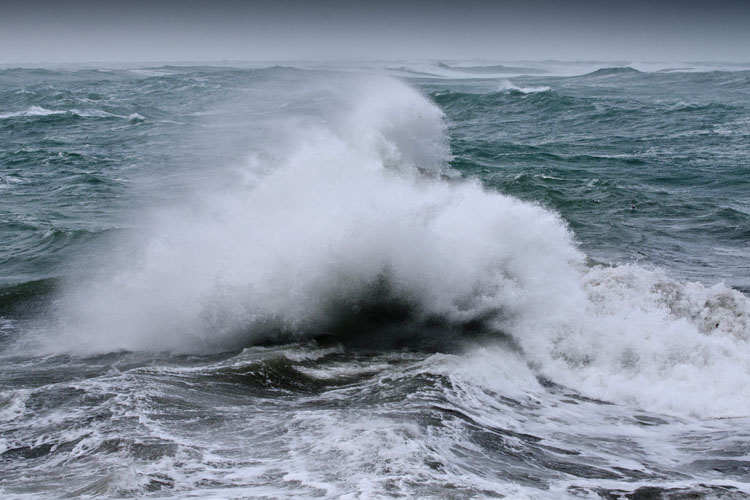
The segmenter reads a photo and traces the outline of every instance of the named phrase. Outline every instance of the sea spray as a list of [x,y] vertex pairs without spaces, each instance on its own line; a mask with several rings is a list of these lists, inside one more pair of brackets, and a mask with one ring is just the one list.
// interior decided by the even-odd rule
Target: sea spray
[[[301,336],[326,333],[333,317],[355,313],[377,282],[386,282],[390,299],[401,301],[409,308],[401,336],[410,334],[408,329],[439,320],[446,326],[483,320],[488,330],[500,334],[522,307],[558,310],[570,296],[582,293],[574,270],[582,264],[582,255],[573,247],[566,227],[554,213],[484,189],[475,181],[448,181],[438,174],[448,169],[442,113],[429,101],[401,83],[384,79],[377,85],[362,79],[350,91],[357,97],[348,112],[318,122],[302,121],[292,145],[269,172],[257,159],[248,163],[248,169],[261,164],[262,174],[245,176],[253,180],[248,185],[219,192],[199,193],[200,202],[187,208],[157,211],[150,229],[140,236],[125,260],[83,286],[78,285],[63,298],[62,323],[71,340],[56,344],[59,348],[92,351],[156,349],[195,352],[216,351],[254,343],[285,335]],[[332,110],[339,110],[341,97],[329,95]],[[427,335],[443,335],[436,330]]]
[[327,110],[315,121],[308,116],[286,121],[282,132],[268,126],[270,144],[278,134],[284,136],[271,168],[255,155],[239,168],[245,183],[196,191],[195,202],[181,208],[155,210],[147,227],[134,241],[123,242],[126,258],[104,269],[92,281],[66,291],[59,316],[64,333],[48,350],[80,353],[150,350],[201,353],[222,351],[261,343],[331,335],[353,346],[375,348],[406,346],[441,350],[477,340],[509,342],[507,349],[517,349],[535,374],[591,396],[667,412],[722,416],[746,414],[750,409],[746,379],[750,366],[747,338],[748,298],[720,286],[709,290],[698,284],[673,282],[662,273],[633,266],[587,268],[564,222],[553,212],[486,189],[474,180],[451,180],[442,111],[416,92],[395,79],[348,77],[343,92],[319,94],[318,110]]

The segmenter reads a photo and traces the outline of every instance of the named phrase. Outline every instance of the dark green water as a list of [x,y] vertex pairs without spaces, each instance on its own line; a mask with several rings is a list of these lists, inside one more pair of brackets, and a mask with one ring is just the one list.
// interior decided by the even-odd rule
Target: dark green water
[[750,74],[746,72],[670,73],[642,73],[626,69],[614,69],[573,78],[523,78],[514,81],[517,86],[530,88],[546,86],[551,90],[526,94],[516,90],[493,90],[480,83],[447,90],[428,86],[432,96],[452,120],[451,143],[456,168],[481,178],[488,185],[525,200],[539,202],[563,214],[587,253],[606,262],[640,262],[661,265],[689,278],[711,283],[718,280],[748,290],[750,270],[747,266],[750,235],[748,170],[750,122],[747,106],[750,101]]

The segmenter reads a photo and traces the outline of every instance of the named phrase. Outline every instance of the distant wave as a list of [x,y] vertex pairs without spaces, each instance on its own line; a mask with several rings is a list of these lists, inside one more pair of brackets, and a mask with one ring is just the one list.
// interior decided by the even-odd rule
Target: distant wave
[[397,67],[388,67],[387,69],[393,72],[398,73],[404,73],[410,75],[421,77],[435,77],[440,76],[435,73],[426,71],[409,68],[405,66],[401,66]]
[[50,110],[37,106],[32,106],[27,109],[22,111],[12,112],[0,112],[0,119],[5,119],[19,117],[29,117],[46,116],[64,114],[68,113],[68,111],[62,110]]
[[388,69],[396,74],[401,73],[418,77],[460,79],[495,78],[511,75],[538,75],[550,73],[547,70],[536,67],[516,67],[500,65],[475,66],[467,65],[450,65],[443,63],[432,64],[430,63],[416,63],[407,66],[389,67]]
[[627,66],[625,67],[616,67],[602,68],[586,74],[581,76],[588,77],[601,77],[605,76],[626,75],[632,75],[641,74],[642,72],[631,67]]
[[0,112],[0,120],[19,118],[32,118],[56,116],[72,116],[82,118],[116,118],[127,119],[132,121],[139,120],[143,120],[142,116],[136,113],[126,116],[111,113],[100,109],[82,110],[75,109],[63,110],[52,110],[37,106],[32,106],[24,110],[11,112]]
[[454,110],[464,110],[470,113],[488,106],[503,106],[505,110],[514,107],[521,107],[527,110],[532,110],[548,112],[560,112],[574,108],[588,109],[590,105],[590,99],[586,98],[562,95],[547,86],[531,87],[519,87],[512,84],[503,83],[497,91],[485,93],[479,93],[448,91],[435,92],[431,96],[439,105],[449,107]]
[[441,68],[465,73],[481,75],[490,74],[501,74],[505,73],[534,75],[539,74],[545,74],[549,72],[544,69],[536,67],[529,67],[525,66],[521,67],[506,66],[498,64],[497,65],[475,66],[466,65],[456,66],[452,66],[442,63],[438,63],[437,66]]
[[514,84],[509,80],[505,80],[501,82],[499,89],[505,91],[513,91],[525,94],[543,92],[551,91],[551,87],[547,86],[538,86],[520,87]]

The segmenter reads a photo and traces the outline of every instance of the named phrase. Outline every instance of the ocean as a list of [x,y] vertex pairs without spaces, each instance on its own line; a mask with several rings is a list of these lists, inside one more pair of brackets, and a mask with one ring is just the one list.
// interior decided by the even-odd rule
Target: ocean
[[0,496],[7,498],[309,498],[750,499],[750,65],[523,62],[376,62],[331,64],[94,66],[0,69]]

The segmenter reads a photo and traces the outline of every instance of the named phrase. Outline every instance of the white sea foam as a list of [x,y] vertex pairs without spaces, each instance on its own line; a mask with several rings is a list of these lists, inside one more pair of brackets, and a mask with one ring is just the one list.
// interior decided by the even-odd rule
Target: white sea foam
[[12,112],[0,112],[0,119],[5,119],[17,117],[24,117],[47,116],[53,115],[64,114],[68,111],[58,110],[51,110],[38,106],[32,106],[25,110]]
[[513,91],[520,92],[525,94],[542,92],[546,92],[552,89],[548,86],[539,86],[519,87],[514,84],[509,80],[506,79],[500,82],[499,89],[501,91]]
[[98,109],[78,110],[80,109],[60,110],[52,110],[37,106],[32,106],[22,111],[6,112],[0,112],[0,119],[6,119],[20,117],[39,117],[70,114],[68,115],[75,115],[83,118],[88,117],[93,117],[104,118],[108,117],[127,118],[127,117],[111,113],[103,110]]
[[15,419],[21,416],[26,410],[26,401],[28,398],[30,391],[25,389],[20,390],[6,391],[0,392],[0,423],[4,423]]
[[[551,211],[482,188],[479,183],[443,180],[449,155],[442,112],[410,87],[390,79],[352,75],[316,90],[318,100],[306,99],[298,114],[260,125],[250,137],[273,155],[253,155],[236,178],[219,189],[198,189],[194,200],[179,208],[156,210],[140,235],[112,250],[112,261],[93,280],[71,287],[61,300],[61,333],[46,349],[88,353],[123,349],[210,352],[252,343],[281,331],[294,335],[325,331],[333,310],[352,307],[352,298],[368,294],[374,284],[386,279],[391,293],[409,303],[420,314],[464,323],[481,317],[489,330],[509,335],[521,350],[513,362],[499,357],[495,362],[532,370],[513,382],[513,392],[537,389],[534,373],[593,397],[659,411],[710,416],[733,416],[750,414],[749,302],[746,296],[720,285],[711,288],[672,280],[660,271],[631,266],[587,269],[564,223]],[[469,355],[466,363],[490,365],[493,357],[484,355],[480,364]],[[298,104],[285,106],[284,113],[294,113]],[[484,381],[506,380],[509,376],[491,376]]]
[[22,184],[26,182],[24,179],[9,175],[4,176],[0,176],[0,189],[6,189],[10,188],[15,185]]
[[750,302],[746,296],[721,284],[709,288],[697,283],[683,283],[671,279],[662,272],[631,265],[609,268],[595,267],[583,276],[582,284],[586,293],[586,299],[567,310],[566,317],[550,321],[546,318],[533,319],[522,326],[518,336],[528,355],[550,380],[573,387],[591,396],[607,400],[627,403],[650,410],[707,416],[748,416],[750,408]]

